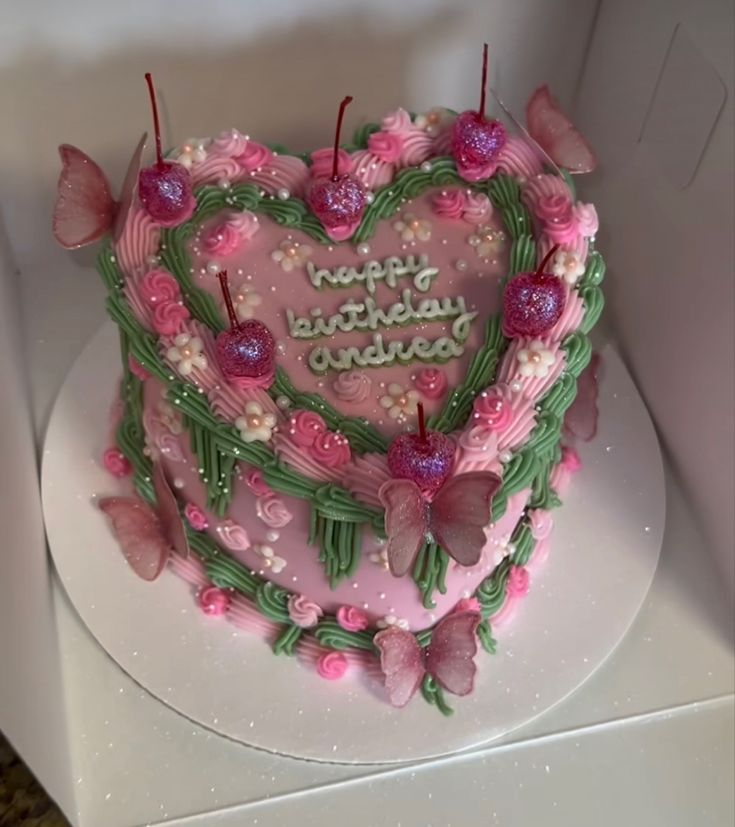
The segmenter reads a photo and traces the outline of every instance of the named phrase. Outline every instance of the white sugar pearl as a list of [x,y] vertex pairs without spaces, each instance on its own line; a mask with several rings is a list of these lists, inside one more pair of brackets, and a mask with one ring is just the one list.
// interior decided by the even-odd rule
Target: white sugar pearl
[[356,248],[358,255],[364,256],[370,254],[370,247],[368,243],[364,242],[358,244]]
[[518,393],[522,390],[522,386],[520,382],[516,381],[515,381],[510,384],[510,388],[514,393]]
[[500,462],[505,463],[509,462],[512,458],[512,454],[508,451],[503,451],[498,454]]
[[280,200],[288,200],[290,197],[290,191],[286,188],[278,188],[277,195]]
[[207,262],[206,269],[207,273],[213,275],[217,275],[221,269],[220,264],[214,261]]
[[218,185],[221,189],[226,190],[230,189],[231,185],[230,181],[227,179],[223,178],[218,181]]
[[174,488],[178,489],[182,489],[183,488],[185,483],[182,479],[177,477],[173,480],[173,484]]
[[420,166],[421,171],[426,172],[430,172],[432,168],[432,164],[428,161],[424,161]]
[[277,407],[281,410],[285,410],[289,408],[291,403],[287,396],[279,396],[276,400]]
[[466,260],[462,259],[458,259],[455,263],[455,269],[460,272],[463,272],[467,270],[468,264]]
[[273,529],[266,532],[266,539],[270,542],[275,542],[280,538],[280,534],[277,530]]
[[368,204],[370,204],[374,202],[375,196],[373,192],[367,192],[365,199]]

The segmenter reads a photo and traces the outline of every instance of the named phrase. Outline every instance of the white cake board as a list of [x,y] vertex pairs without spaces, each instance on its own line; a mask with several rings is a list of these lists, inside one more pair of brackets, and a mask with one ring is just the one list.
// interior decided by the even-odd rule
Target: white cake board
[[275,657],[264,642],[196,609],[189,586],[168,572],[152,585],[137,578],[128,567],[92,497],[116,491],[115,484],[98,461],[107,444],[108,412],[117,385],[119,357],[117,329],[108,323],[94,336],[70,372],[56,402],[47,432],[42,473],[43,503],[49,544],[59,576],[76,610],[100,644],[131,677],[171,708],[217,733],[255,747],[295,757],[345,763],[387,763],[435,757],[489,742],[542,714],[580,686],[614,650],[636,616],[652,580],[661,546],[665,512],[663,467],[655,433],[643,403],[616,352],[604,350],[597,439],[580,449],[584,465],[556,518],[552,549],[547,563],[532,575],[531,591],[510,623],[497,630],[498,654],[478,653],[479,674],[474,693],[465,699],[447,696],[456,713],[447,719],[417,696],[403,711],[394,709],[350,674],[336,683],[328,683],[290,657]]

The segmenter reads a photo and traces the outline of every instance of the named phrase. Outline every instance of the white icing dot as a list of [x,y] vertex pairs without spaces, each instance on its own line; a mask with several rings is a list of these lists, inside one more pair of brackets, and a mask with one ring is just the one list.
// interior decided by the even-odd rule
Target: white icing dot
[[282,188],[279,188],[277,192],[278,198],[281,200],[288,200],[290,197],[290,191],[286,187]]

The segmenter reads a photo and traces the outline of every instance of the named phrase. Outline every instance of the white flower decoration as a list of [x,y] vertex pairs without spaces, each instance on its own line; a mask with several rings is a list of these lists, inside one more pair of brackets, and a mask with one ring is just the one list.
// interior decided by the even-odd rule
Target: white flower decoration
[[415,126],[423,130],[432,137],[437,135],[440,131],[443,125],[448,121],[450,116],[446,109],[431,109],[425,113],[417,115],[414,121]]
[[236,293],[232,297],[233,303],[237,317],[242,322],[255,316],[256,310],[262,303],[262,297],[248,286],[244,284],[238,288]]
[[501,252],[506,242],[506,234],[501,230],[496,229],[489,225],[480,225],[476,230],[467,240],[468,244],[475,249],[477,256],[481,258],[487,258]]
[[175,337],[173,346],[168,349],[166,355],[168,360],[175,365],[180,375],[189,376],[195,367],[205,371],[208,366],[207,358],[203,352],[203,341],[198,337],[193,337],[187,333],[181,333]]
[[585,267],[580,257],[574,253],[567,251],[563,249],[559,249],[556,253],[553,260],[552,271],[555,275],[563,279],[568,285],[575,285],[579,278],[584,275]]
[[425,219],[420,219],[411,213],[405,213],[401,219],[393,223],[393,229],[398,232],[401,238],[404,242],[427,241],[431,239],[431,222]]
[[276,422],[276,416],[272,413],[265,413],[259,402],[251,401],[246,404],[244,415],[236,419],[234,425],[240,431],[240,435],[244,442],[249,443],[257,441],[268,442],[271,438]]
[[158,414],[157,420],[173,435],[180,435],[183,430],[183,426],[181,418],[178,413],[172,405],[163,398],[157,406]]
[[527,347],[518,351],[517,358],[519,365],[519,372],[521,376],[542,378],[547,376],[550,368],[555,363],[555,357],[553,353],[547,349],[543,342],[539,340],[534,340],[529,343]]
[[313,249],[309,245],[300,243],[288,237],[271,254],[271,259],[279,264],[284,271],[289,272],[295,268],[305,266],[313,253]]
[[387,549],[383,549],[378,552],[374,552],[370,553],[369,558],[370,562],[376,565],[385,570],[389,570],[389,563],[388,558]]
[[279,556],[275,555],[274,550],[270,546],[262,544],[253,544],[250,549],[262,558],[263,566],[270,569],[275,574],[281,573],[287,566],[287,561]]
[[400,421],[405,420],[406,416],[418,414],[418,404],[420,397],[418,391],[414,390],[404,390],[402,386],[396,383],[390,383],[387,388],[387,394],[381,397],[379,401],[382,408],[386,409],[388,416],[392,419]]
[[385,629],[393,626],[405,630],[409,630],[409,625],[407,620],[403,618],[400,618],[392,614],[389,614],[377,621],[376,624],[377,628]]
[[201,163],[206,159],[207,155],[206,146],[208,141],[197,139],[188,139],[179,149],[175,161],[189,170],[195,163]]

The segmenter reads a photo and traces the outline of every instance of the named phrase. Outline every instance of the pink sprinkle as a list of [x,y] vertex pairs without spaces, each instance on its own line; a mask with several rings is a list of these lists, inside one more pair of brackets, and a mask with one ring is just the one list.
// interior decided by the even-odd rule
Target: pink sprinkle
[[187,503],[184,509],[184,514],[192,529],[199,531],[203,531],[207,529],[209,524],[205,512],[200,508],[192,503]]
[[215,586],[210,586],[201,590],[198,597],[198,602],[201,609],[204,613],[213,616],[220,616],[225,614],[230,606],[231,600],[229,594],[224,590]]
[[317,671],[320,676],[327,680],[337,680],[343,677],[348,667],[348,663],[346,658],[343,653],[331,651],[332,652],[325,652],[319,656],[316,666]]
[[132,467],[130,463],[120,450],[113,447],[106,450],[103,455],[103,465],[108,472],[113,476],[117,478],[124,478],[132,473]]

